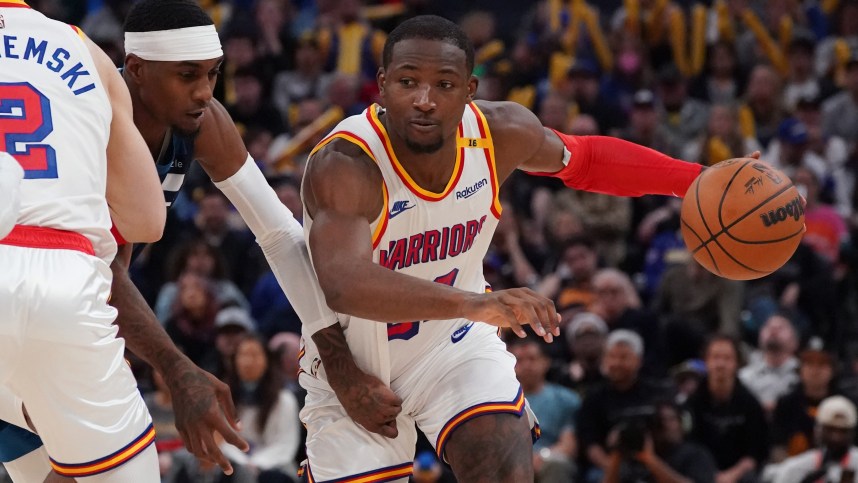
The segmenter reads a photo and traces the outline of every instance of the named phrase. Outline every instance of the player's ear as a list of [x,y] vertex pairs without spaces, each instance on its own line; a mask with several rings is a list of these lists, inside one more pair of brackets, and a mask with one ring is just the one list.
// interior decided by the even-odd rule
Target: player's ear
[[468,82],[468,93],[467,98],[468,102],[472,102],[477,91],[479,81],[477,77],[472,75]]
[[384,95],[384,89],[385,73],[383,67],[380,67],[377,72],[376,78],[377,80],[377,84],[379,92],[380,95]]
[[139,57],[133,54],[128,54],[125,58],[124,66],[124,70],[135,82],[139,82],[142,76],[143,62]]

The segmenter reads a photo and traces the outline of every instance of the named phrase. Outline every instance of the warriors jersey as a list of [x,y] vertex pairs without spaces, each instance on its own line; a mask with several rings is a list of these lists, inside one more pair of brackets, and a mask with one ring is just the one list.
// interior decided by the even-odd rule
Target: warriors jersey
[[49,19],[20,0],[0,0],[0,151],[6,151],[16,158],[26,172],[21,191],[21,208],[18,223],[81,233],[91,241],[97,256],[109,262],[115,254],[116,244],[109,231],[111,223],[105,196],[107,167],[106,152],[112,114],[107,94],[98,76],[95,64],[78,28]]
[[156,168],[162,183],[166,206],[169,208],[176,199],[183,184],[186,175],[194,159],[194,138],[190,136],[169,132],[165,137],[165,144],[156,160]]
[[[452,175],[443,191],[438,194],[425,190],[415,183],[394,153],[388,134],[379,119],[384,110],[374,104],[362,114],[345,119],[315,148],[314,152],[335,139],[344,139],[357,145],[376,163],[383,177],[384,210],[371,225],[374,262],[394,271],[452,286],[465,291],[479,293],[488,290],[483,274],[482,263],[501,213],[491,133],[485,118],[476,105],[470,102],[466,107],[456,135],[456,158]],[[356,317],[341,317],[347,339],[358,363],[385,381],[394,380],[416,362],[438,348],[453,347],[471,331],[496,331],[492,327],[462,319],[419,321],[385,324]],[[318,369],[312,344],[307,344],[301,368],[315,375]],[[309,233],[312,219],[305,213],[305,232]]]

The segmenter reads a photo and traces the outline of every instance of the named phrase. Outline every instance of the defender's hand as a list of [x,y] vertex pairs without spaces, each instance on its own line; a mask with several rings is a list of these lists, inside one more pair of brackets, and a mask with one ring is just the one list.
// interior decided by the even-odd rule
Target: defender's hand
[[483,322],[500,327],[509,327],[520,337],[527,337],[522,326],[530,325],[536,334],[542,337],[548,342],[552,342],[554,336],[559,336],[559,327],[560,317],[557,313],[552,301],[536,293],[528,288],[515,288],[482,294],[476,294],[467,299],[462,312],[466,319]]
[[396,425],[396,419],[402,408],[402,399],[380,380],[355,368],[347,374],[339,374],[335,376],[328,371],[328,376],[330,384],[349,417],[358,424],[369,431],[392,439],[398,437],[398,429]]
[[222,436],[225,441],[246,452],[250,446],[237,432],[236,410],[228,386],[207,372],[188,361],[165,376],[165,381],[171,393],[175,418],[175,424],[188,450],[200,460],[218,464],[226,475],[232,474],[233,469],[229,461],[220,451],[215,432]]

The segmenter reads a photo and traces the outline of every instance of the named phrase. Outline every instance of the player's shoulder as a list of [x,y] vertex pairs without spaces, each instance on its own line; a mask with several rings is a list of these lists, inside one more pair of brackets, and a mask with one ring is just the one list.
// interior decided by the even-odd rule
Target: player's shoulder
[[496,143],[500,143],[503,149],[507,143],[511,149],[517,146],[530,145],[543,135],[543,128],[541,123],[534,113],[520,104],[508,101],[476,101],[475,103],[485,117]]
[[485,117],[490,127],[493,131],[507,130],[512,131],[524,128],[541,128],[541,124],[533,112],[520,104],[509,101],[475,101],[475,105],[478,107]]
[[343,138],[333,138],[313,152],[307,165],[307,173],[314,177],[342,177],[358,179],[373,182],[381,182],[382,176],[376,161],[359,146],[355,143]]

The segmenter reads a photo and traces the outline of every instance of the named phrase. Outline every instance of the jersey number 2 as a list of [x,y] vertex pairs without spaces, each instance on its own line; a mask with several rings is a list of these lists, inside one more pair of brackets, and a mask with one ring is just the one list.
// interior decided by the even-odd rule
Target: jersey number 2
[[[413,338],[419,331],[420,321],[413,322],[387,324],[388,341],[396,339],[403,340],[407,340]],[[438,277],[434,279],[434,282],[450,286],[453,286],[459,272],[459,268],[456,268],[444,275]]]
[[40,144],[53,130],[50,103],[49,99],[29,83],[0,83],[0,150],[11,154],[20,164],[24,170],[26,179],[44,179],[57,178],[56,152],[50,145]]

